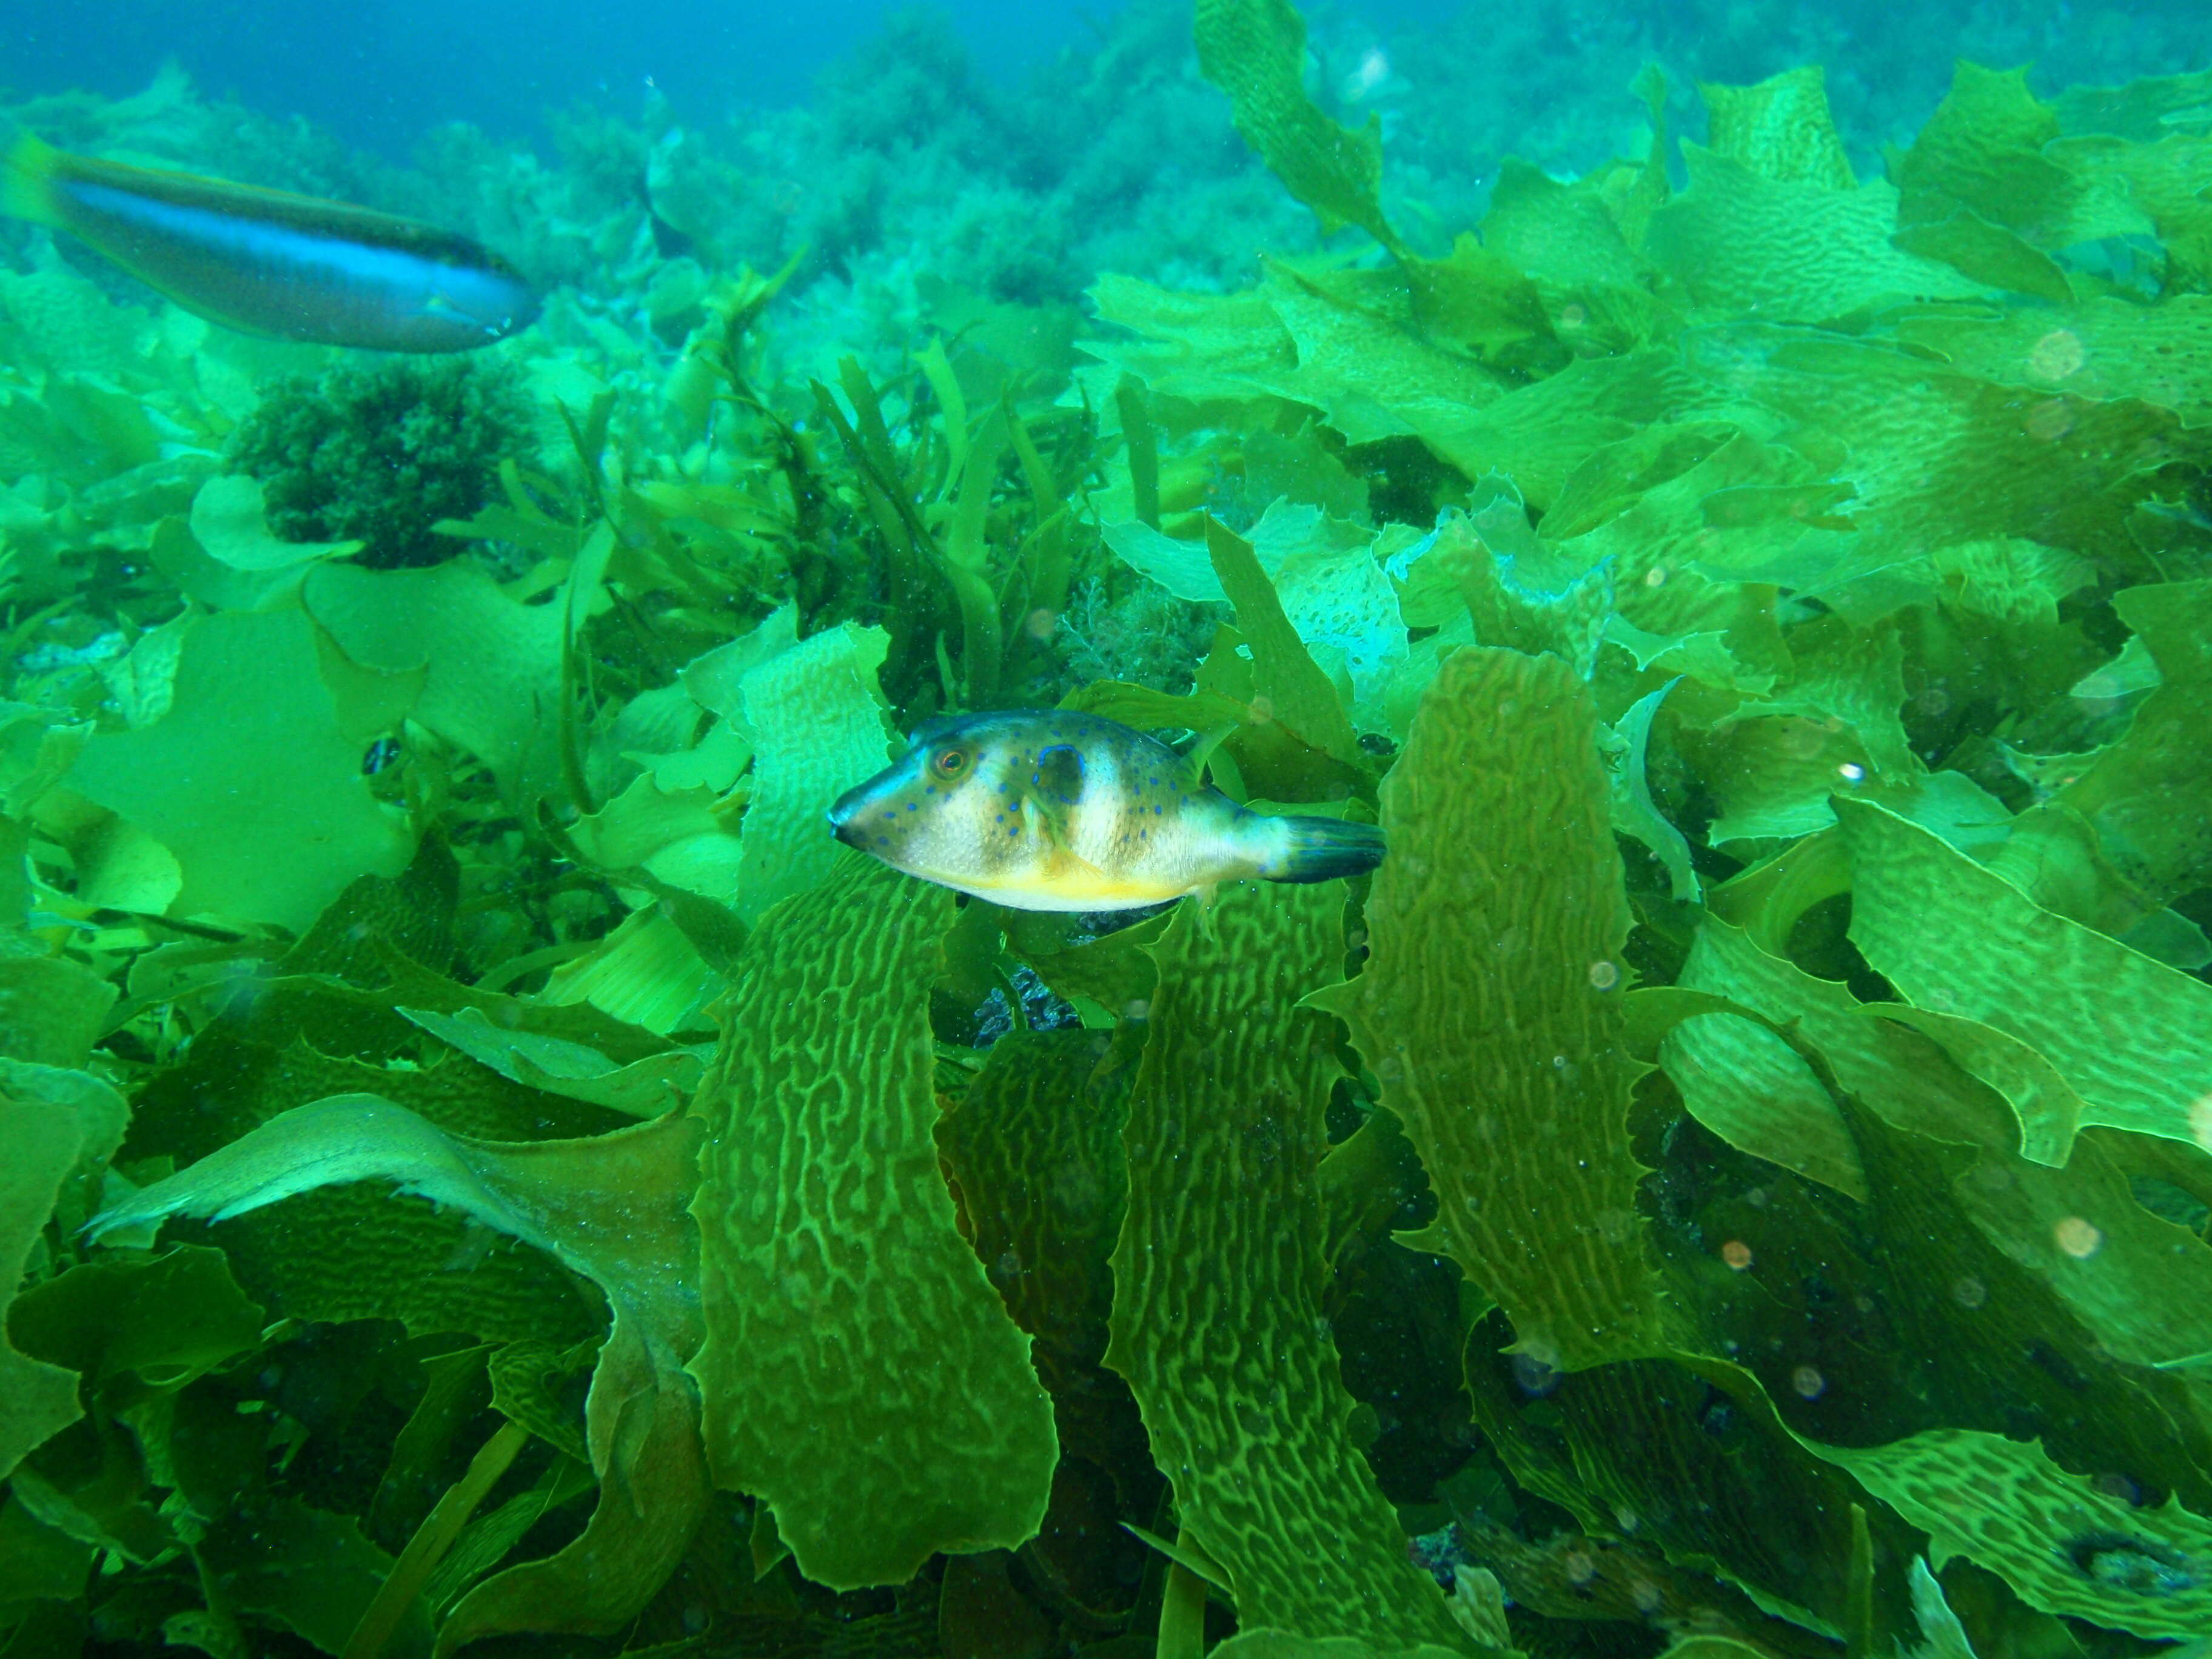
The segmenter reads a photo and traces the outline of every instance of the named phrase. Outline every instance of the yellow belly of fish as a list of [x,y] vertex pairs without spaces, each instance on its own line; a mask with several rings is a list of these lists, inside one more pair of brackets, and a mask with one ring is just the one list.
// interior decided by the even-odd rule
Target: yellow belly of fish
[[935,878],[961,890],[1009,908],[1045,911],[1085,911],[1138,908],[1177,898],[1192,890],[1192,884],[1153,873],[1114,876],[1068,853],[1050,854],[1023,872],[993,883],[963,878]]

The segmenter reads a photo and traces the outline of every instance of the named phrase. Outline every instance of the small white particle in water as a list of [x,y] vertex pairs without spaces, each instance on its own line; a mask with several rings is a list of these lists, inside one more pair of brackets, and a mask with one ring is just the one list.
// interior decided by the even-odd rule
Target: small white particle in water
[[1838,768],[1838,773],[1848,783],[1856,784],[1863,781],[1865,775],[1865,767],[1855,763],[1844,763]]
[[2060,1220],[2054,1228],[2054,1239],[2058,1248],[2066,1254],[2077,1259],[2085,1259],[2095,1254],[2103,1243],[2103,1235],[2098,1228],[2082,1218],[2069,1216]]
[[1595,988],[1601,991],[1612,989],[1618,984],[1620,976],[1618,966],[1609,960],[1601,960],[1591,964],[1588,971],[1589,982]]

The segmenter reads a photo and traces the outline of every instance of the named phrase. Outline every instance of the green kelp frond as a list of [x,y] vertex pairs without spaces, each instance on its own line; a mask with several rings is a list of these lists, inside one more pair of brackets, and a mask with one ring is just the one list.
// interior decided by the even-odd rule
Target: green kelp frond
[[1319,1178],[1327,1093],[1338,1071],[1330,1021],[1299,1002],[1334,979],[1341,957],[1342,888],[1330,882],[1300,888],[1245,884],[1224,895],[1203,924],[1186,909],[1150,950],[1159,971],[1125,1131],[1129,1205],[1115,1255],[1115,1307],[1107,1364],[1130,1380],[1158,1464],[1173,1486],[1184,1534],[1224,1569],[1242,1621],[1313,1637],[1340,1632],[1380,1646],[1455,1641],[1443,1600],[1387,1540],[1391,1521],[1346,1431],[1350,1409],[1321,1313],[1326,1280]]
[[407,827],[374,798],[336,698],[320,672],[314,629],[298,611],[225,614],[190,621],[173,640],[149,639],[167,647],[149,672],[163,678],[143,694],[157,713],[133,730],[99,734],[86,743],[66,781],[70,791],[111,811],[155,844],[146,857],[167,860],[158,876],[140,866],[111,900],[123,907],[303,927],[358,874],[397,874],[410,855]]
[[1044,1509],[1055,1450],[1049,1404],[1028,1363],[1027,1345],[954,1223],[954,1206],[938,1168],[927,1006],[952,908],[949,894],[845,853],[830,882],[774,908],[752,935],[734,975],[721,1056],[698,1096],[708,1140],[695,1211],[702,1233],[705,1340],[691,1367],[705,1401],[708,1453],[717,1483],[756,1494],[774,1510],[779,1534],[810,1578],[842,1588],[904,1582],[934,1552],[1012,1548],[1034,1534]]
[[1624,1145],[1628,1088],[1635,1075],[1621,1023],[1626,908],[1589,698],[1560,659],[1470,647],[1446,660],[1425,696],[1405,753],[1383,784],[1382,821],[1393,853],[1376,878],[1366,912],[1372,957],[1364,974],[1316,1000],[1345,1018],[1389,1107],[1402,1120],[1437,1192],[1437,1217],[1420,1243],[1452,1258],[1513,1319],[1520,1349],[1547,1367],[1570,1370],[1658,1350],[1666,1343],[1662,1310],[1634,1195],[1642,1171]]
[[[114,299],[31,231],[0,230],[0,1255],[13,1265],[0,1382],[0,1646],[423,1652],[546,1631],[598,1652],[733,1646],[799,1659],[1424,1653],[2109,1654],[2189,1627],[2212,1553],[2212,798],[2208,798],[2212,83],[2201,75],[2070,91],[1966,63],[1913,112],[1914,68],[1669,91],[1595,39],[1565,55],[1505,13],[1412,59],[1271,0],[1206,0],[1193,77],[1148,13],[1027,92],[983,89],[927,26],[902,29],[818,110],[708,131],[656,95],[641,125],[578,114],[546,162],[449,129],[419,176],[194,98],[175,76],[122,105],[78,94],[8,113],[58,143],[400,206],[508,246],[549,284],[543,320],[453,378],[371,370]],[[1009,914],[856,862],[824,832],[823,809],[937,716],[1060,704],[1158,732],[1237,800],[1382,817],[1390,857],[1347,887],[1243,889],[1139,919]],[[1746,57],[1725,19],[1683,51],[1692,76]]]
[[603,1480],[600,1505],[589,1528],[560,1557],[488,1581],[453,1609],[441,1633],[441,1651],[479,1635],[509,1630],[612,1631],[635,1614],[686,1546],[706,1497],[696,1430],[697,1400],[680,1367],[699,1341],[695,1282],[696,1235],[684,1211],[699,1134],[695,1121],[676,1115],[611,1138],[502,1146],[447,1136],[412,1113],[373,1096],[338,1097],[289,1112],[99,1217],[94,1234],[143,1226],[177,1215],[232,1218],[320,1186],[365,1180],[392,1182],[549,1251],[603,1287],[616,1316],[595,1371],[587,1420],[593,1466]]
[[2094,1479],[2063,1471],[2037,1444],[1961,1431],[1933,1431],[1905,1442],[1862,1450],[1817,1445],[1810,1449],[1840,1466],[1930,1536],[1930,1555],[1937,1566],[1959,1555],[2002,1573],[2031,1606],[2146,1637],[2182,1638],[2202,1632],[2212,1595],[2204,1580],[2205,1561],[2212,1557],[2212,1525],[2172,1502],[2155,1508],[2135,1506],[2100,1489]]
[[[0,1139],[12,1152],[0,1172],[0,1263],[13,1300],[14,1287],[23,1283],[46,1224],[72,1185],[112,1155],[128,1121],[127,1107],[113,1091],[88,1076],[17,1062],[10,1064],[0,1083]],[[77,1379],[68,1366],[26,1357],[9,1340],[0,1340],[0,1469],[12,1474],[25,1455],[76,1420],[81,1413]]]
[[[2038,907],[2015,887],[1946,845],[1941,838],[1870,803],[1838,803],[1854,860],[1852,937],[1869,961],[1914,1005],[1984,1022],[2042,1051],[2082,1101],[2081,1124],[2099,1123],[2173,1139],[2193,1140],[2203,1132],[2191,1119],[2194,1103],[2212,1091],[2212,987]],[[2031,999],[2016,995],[2016,976],[2025,967],[2033,972],[2039,993]],[[2124,1036],[2107,1025],[2115,1018],[2125,1020]]]
[[1303,88],[1306,36],[1304,20],[1287,0],[1202,0],[1196,11],[1194,32],[1201,71],[1229,94],[1239,131],[1297,198],[1316,210],[1326,232],[1345,223],[1358,225],[1395,252],[1401,245],[1384,218],[1376,197],[1382,167],[1378,119],[1358,132],[1340,127],[1314,106]]

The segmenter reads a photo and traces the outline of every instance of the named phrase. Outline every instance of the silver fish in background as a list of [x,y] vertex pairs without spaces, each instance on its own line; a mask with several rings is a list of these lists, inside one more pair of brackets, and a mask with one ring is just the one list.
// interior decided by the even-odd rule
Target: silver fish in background
[[1010,908],[1048,911],[1103,911],[1146,907],[1243,878],[1311,883],[1374,869],[1385,853],[1379,828],[1333,817],[1273,816],[1251,811],[1201,780],[1202,759],[1184,756],[1136,730],[1095,715],[1018,710],[961,717],[921,728],[901,761],[838,799],[829,817],[836,838],[906,872]]
[[30,134],[0,125],[0,212],[62,230],[184,308],[227,328],[293,341],[399,352],[443,353],[480,348],[528,325],[538,314],[539,300],[528,281],[503,258],[467,237],[407,219],[347,204],[188,174],[138,167],[59,151]]

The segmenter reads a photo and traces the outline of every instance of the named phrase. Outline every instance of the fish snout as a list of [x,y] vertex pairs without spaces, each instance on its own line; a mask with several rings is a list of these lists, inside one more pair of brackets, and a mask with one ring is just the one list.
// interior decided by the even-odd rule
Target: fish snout
[[864,785],[848,791],[836,800],[829,810],[827,819],[833,837],[848,846],[860,847],[862,842],[856,828],[857,822],[867,802],[868,788]]

